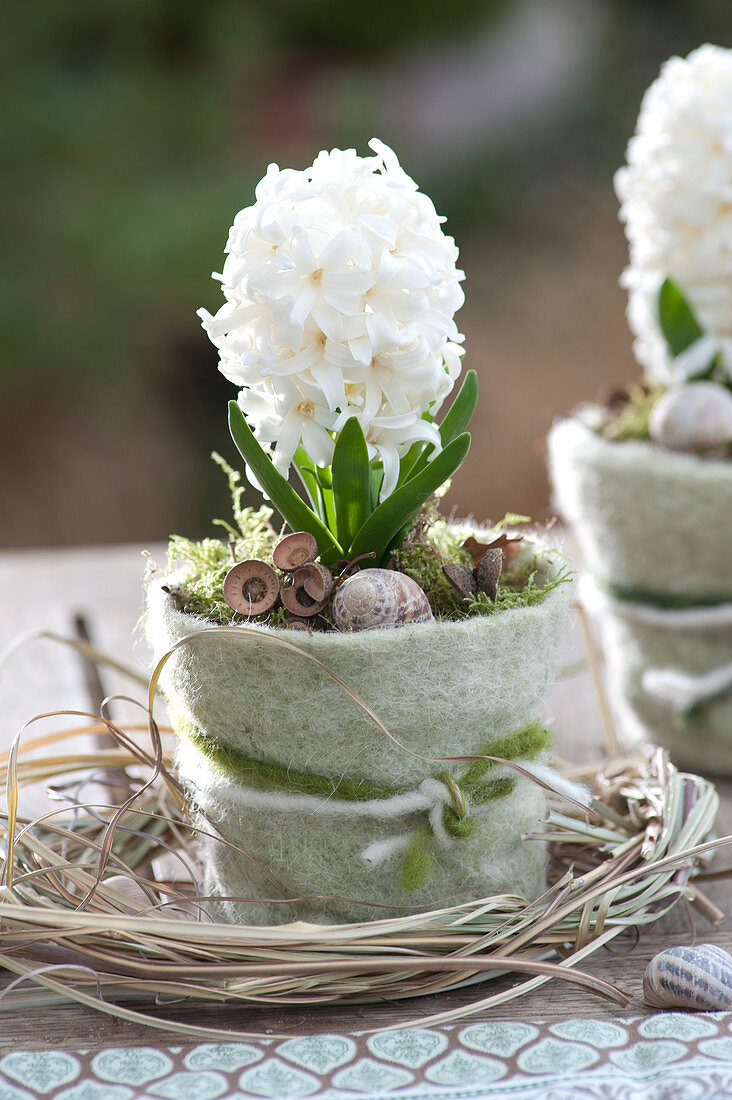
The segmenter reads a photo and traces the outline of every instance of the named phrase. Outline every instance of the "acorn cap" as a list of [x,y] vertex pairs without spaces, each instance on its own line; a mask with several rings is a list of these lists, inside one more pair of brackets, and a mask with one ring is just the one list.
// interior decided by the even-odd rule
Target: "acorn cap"
[[475,595],[477,590],[477,584],[476,579],[471,569],[464,565],[459,563],[450,562],[445,564],[442,568],[445,576],[455,591],[464,598]]
[[280,594],[282,603],[286,610],[299,617],[310,617],[319,614],[327,604],[328,599],[315,600],[306,590],[303,584],[297,582],[296,577],[300,573],[299,579],[303,581],[301,570],[297,569],[297,574],[293,574],[290,582],[284,585]]
[[487,594],[492,601],[496,599],[498,582],[503,566],[503,551],[499,548],[493,548],[488,550],[475,567],[474,574],[478,588]]
[[247,615],[258,615],[271,609],[277,601],[279,594],[279,579],[273,568],[263,561],[253,559],[235,564],[228,572],[223,582],[223,595],[228,605],[234,610]]
[[291,572],[299,566],[306,564],[314,560],[318,551],[317,543],[314,537],[310,533],[302,531],[289,534],[279,541],[273,552],[273,559],[275,566],[285,572]]

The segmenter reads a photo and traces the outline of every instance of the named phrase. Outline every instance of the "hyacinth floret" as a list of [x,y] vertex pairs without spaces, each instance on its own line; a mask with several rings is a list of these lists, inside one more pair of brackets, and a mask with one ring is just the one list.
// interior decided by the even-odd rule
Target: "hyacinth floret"
[[[635,351],[651,382],[664,384],[684,380],[703,370],[716,354],[719,378],[732,378],[732,51],[706,44],[684,58],[670,58],[644,96],[636,130],[627,150],[627,165],[618,171],[615,181],[630,250],[630,263],[622,279],[629,292],[628,319],[636,338]],[[658,292],[666,276],[678,283],[705,334],[675,359],[670,353],[659,326]]]
[[255,435],[285,476],[300,445],[317,466],[331,464],[335,437],[349,418],[356,417],[362,426],[370,457],[381,461],[384,473],[380,499],[390,495],[397,483],[400,459],[417,440],[440,446],[440,437],[433,419],[461,371],[462,338],[453,319],[464,300],[455,241],[444,233],[433,205],[401,167],[394,152],[375,138],[369,144],[375,155],[362,157],[352,149],[320,152],[311,167],[301,171],[271,165],[255,190],[255,203],[237,213],[230,231],[220,280],[226,301],[215,315],[199,309],[202,325],[219,351],[221,373],[241,389],[237,400]]

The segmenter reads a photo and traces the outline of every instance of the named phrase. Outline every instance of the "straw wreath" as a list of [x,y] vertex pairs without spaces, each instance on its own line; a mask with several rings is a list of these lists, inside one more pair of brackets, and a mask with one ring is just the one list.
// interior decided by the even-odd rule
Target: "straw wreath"
[[[509,971],[522,979],[510,988],[487,996],[482,992],[462,1007],[420,1018],[420,1026],[447,1022],[492,1008],[530,992],[552,978],[562,978],[623,1005],[630,998],[622,990],[579,969],[579,964],[618,937],[654,923],[683,898],[715,923],[723,917],[692,881],[711,849],[725,841],[709,841],[719,800],[713,785],[700,777],[678,773],[662,750],[650,749],[582,769],[554,762],[565,777],[586,782],[593,796],[590,809],[573,802],[565,790],[550,791],[547,821],[531,839],[548,841],[551,858],[550,888],[532,903],[513,895],[494,896],[425,913],[394,915],[391,909],[365,923],[319,926],[297,923],[268,927],[219,924],[209,918],[196,864],[197,835],[216,828],[195,824],[173,770],[168,731],[152,718],[152,702],[162,661],[150,680],[146,723],[122,729],[103,715],[59,711],[84,721],[67,731],[29,738],[22,732],[0,762],[0,786],[7,805],[0,817],[0,845],[5,856],[0,877],[0,965],[16,976],[0,997],[0,1009],[73,1001],[117,1017],[201,1039],[254,1038],[253,1033],[190,1025],[144,1011],[146,1004],[168,1000],[249,1005],[310,1006],[390,1000],[446,991]],[[33,819],[23,814],[20,793],[37,783],[50,787],[60,806]],[[83,750],[69,743],[83,734],[104,735],[104,747]],[[288,907],[272,875],[272,897]],[[87,657],[104,659],[86,643],[78,644]]]

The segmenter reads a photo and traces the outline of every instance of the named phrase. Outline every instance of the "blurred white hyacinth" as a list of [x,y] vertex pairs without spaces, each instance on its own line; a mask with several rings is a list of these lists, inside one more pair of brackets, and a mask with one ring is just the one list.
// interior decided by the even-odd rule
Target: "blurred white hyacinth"
[[[720,371],[732,378],[732,51],[705,44],[684,59],[675,57],[665,63],[657,80],[648,89],[643,100],[636,131],[628,146],[627,165],[617,172],[615,182],[630,249],[630,263],[621,280],[629,290],[628,319],[636,338],[635,351],[651,382],[682,381],[703,370],[718,352]],[[705,334],[676,359],[670,356],[658,323],[657,298],[660,285],[667,275],[681,287]]]
[[372,457],[380,457],[384,470],[381,499],[392,493],[398,479],[399,459],[417,439],[441,445],[437,428],[422,415],[436,413],[459,375],[462,337],[452,318],[464,299],[455,241],[444,233],[433,205],[400,166],[395,154],[376,138],[369,143],[375,156],[360,157],[352,150],[321,152],[304,172],[271,165],[256,189],[256,203],[236,214],[226,249],[228,254],[220,278],[226,300],[215,316],[199,309],[203,327],[220,352],[220,371],[240,388],[238,401],[259,442],[271,450],[274,465],[285,474],[300,444],[317,465],[329,465],[333,454],[333,436],[351,416],[359,419]]

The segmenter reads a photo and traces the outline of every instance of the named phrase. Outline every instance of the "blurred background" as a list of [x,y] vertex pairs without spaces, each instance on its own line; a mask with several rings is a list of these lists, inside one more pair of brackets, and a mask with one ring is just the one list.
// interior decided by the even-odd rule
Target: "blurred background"
[[224,479],[207,457],[214,447],[235,461],[226,426],[226,402],[236,391],[217,371],[217,358],[194,313],[201,304],[215,313],[222,297],[209,272],[218,269],[233,213],[253,201],[253,187],[271,161],[304,168],[321,147],[355,146],[362,154],[374,134],[394,147],[407,170],[433,199],[460,247],[468,302],[457,318],[466,339],[466,363],[479,371],[481,389],[470,460],[456,478],[448,501],[484,519],[512,510],[543,518],[550,513],[541,441],[554,416],[605,387],[636,376],[618,280],[626,255],[611,182],[635,123],[640,97],[665,58],[709,41],[732,47],[732,5],[721,0],[374,0],[365,5],[341,0],[107,0],[102,4],[55,0],[43,5],[9,0],[0,46],[5,76],[4,174],[0,396],[0,547],[160,540],[173,531],[197,537],[211,533],[210,517],[230,515]]

